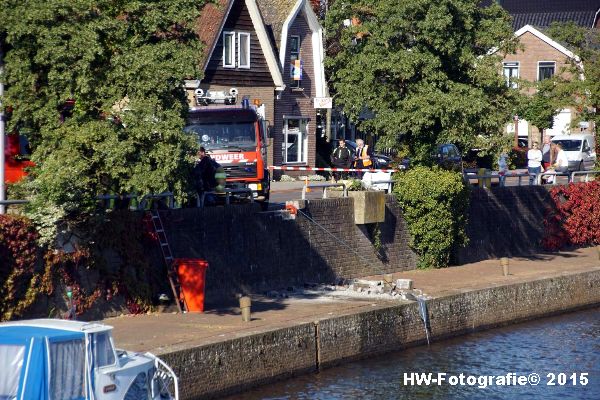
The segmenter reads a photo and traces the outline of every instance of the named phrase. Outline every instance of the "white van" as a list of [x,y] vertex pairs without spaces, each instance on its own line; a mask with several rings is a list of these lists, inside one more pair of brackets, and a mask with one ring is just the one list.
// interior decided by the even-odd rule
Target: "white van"
[[552,138],[552,142],[559,144],[566,153],[569,163],[569,171],[576,171],[593,170],[596,162],[595,137],[593,134],[572,134],[570,135],[557,135]]

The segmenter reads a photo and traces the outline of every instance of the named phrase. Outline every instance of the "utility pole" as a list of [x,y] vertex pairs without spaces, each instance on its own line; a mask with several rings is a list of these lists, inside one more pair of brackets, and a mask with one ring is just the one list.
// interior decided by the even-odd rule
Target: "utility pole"
[[[4,106],[2,101],[4,93],[3,60],[3,49],[1,39],[0,42],[0,203],[6,200],[5,170],[5,145],[6,141],[5,128],[5,119]],[[0,214],[6,214],[6,207],[4,204],[0,204]]]

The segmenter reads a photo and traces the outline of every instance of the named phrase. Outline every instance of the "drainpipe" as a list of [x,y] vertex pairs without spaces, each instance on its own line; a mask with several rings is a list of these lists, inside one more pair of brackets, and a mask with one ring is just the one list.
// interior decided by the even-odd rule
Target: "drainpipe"
[[[3,51],[2,44],[0,41],[0,201],[6,200],[5,170],[5,145],[6,141],[5,130],[5,122],[4,107],[2,101],[3,96],[4,92],[3,73]],[[0,204],[0,214],[5,214],[6,210],[6,206],[4,204]]]

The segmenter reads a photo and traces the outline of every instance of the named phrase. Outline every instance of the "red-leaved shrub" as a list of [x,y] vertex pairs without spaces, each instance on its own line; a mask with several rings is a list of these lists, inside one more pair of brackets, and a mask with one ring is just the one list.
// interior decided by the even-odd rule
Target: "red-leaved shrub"
[[545,236],[542,241],[542,246],[547,250],[556,251],[568,245],[575,245],[580,246],[600,244],[600,181],[594,181],[583,183],[574,183],[564,186],[558,186],[551,189],[550,194],[555,207],[547,211],[544,222],[546,229]]

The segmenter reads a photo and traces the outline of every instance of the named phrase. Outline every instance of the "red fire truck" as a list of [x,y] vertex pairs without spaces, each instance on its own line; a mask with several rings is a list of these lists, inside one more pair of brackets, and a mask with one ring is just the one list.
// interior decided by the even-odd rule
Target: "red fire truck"
[[253,192],[254,200],[261,202],[264,208],[268,204],[270,189],[270,182],[266,156],[267,144],[267,123],[260,115],[255,108],[248,106],[247,101],[245,106],[239,107],[224,105],[219,106],[191,107],[185,131],[197,135],[199,146],[203,146],[213,159],[223,167],[226,173],[226,186],[230,188],[250,188]]
[[13,183],[22,179],[26,174],[25,169],[34,165],[34,163],[29,160],[29,149],[28,143],[24,136],[16,134],[10,134],[6,136],[5,159],[5,183]]

